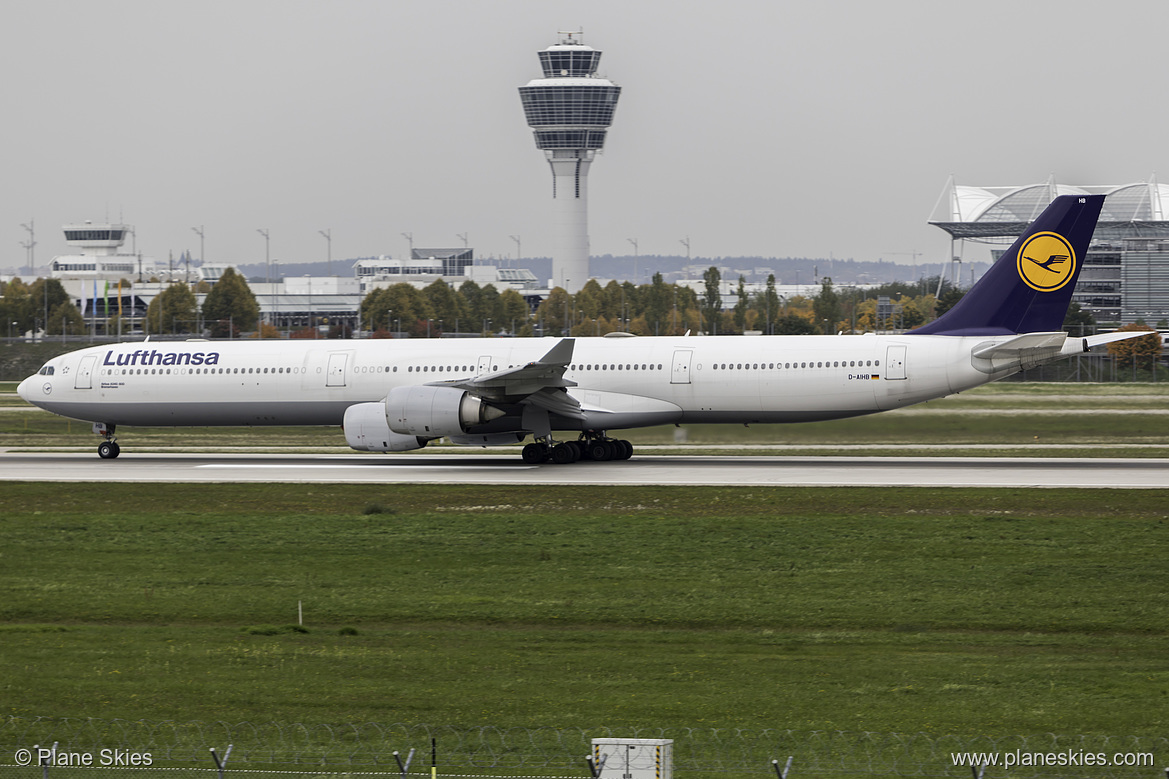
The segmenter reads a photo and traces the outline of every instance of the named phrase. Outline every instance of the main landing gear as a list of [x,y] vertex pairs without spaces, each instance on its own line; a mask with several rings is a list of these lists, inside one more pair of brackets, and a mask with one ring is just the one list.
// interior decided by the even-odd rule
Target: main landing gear
[[93,428],[93,432],[99,435],[103,436],[104,440],[98,445],[98,454],[101,459],[113,459],[118,457],[120,453],[120,447],[114,438],[115,425],[102,423],[94,423]]
[[583,459],[599,461],[614,460],[627,460],[633,455],[633,446],[629,441],[610,438],[602,433],[598,435],[585,433],[577,441],[555,442],[549,437],[538,439],[522,448],[522,457],[525,463],[536,464],[550,461],[556,464],[567,464]]

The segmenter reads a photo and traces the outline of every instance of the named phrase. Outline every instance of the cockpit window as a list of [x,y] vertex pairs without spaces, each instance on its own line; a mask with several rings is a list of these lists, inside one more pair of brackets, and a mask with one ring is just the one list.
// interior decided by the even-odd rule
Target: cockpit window
[[46,365],[39,371],[39,375],[50,376],[54,375],[54,369],[51,365]]

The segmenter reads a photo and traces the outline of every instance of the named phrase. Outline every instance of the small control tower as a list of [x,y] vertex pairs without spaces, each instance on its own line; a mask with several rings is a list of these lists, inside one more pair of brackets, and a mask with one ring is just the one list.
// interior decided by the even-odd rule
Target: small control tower
[[597,151],[602,149],[622,88],[596,74],[602,52],[582,44],[579,33],[561,33],[560,43],[538,53],[544,77],[531,81],[519,90],[528,125],[532,128],[537,147],[544,152],[552,170],[556,241],[553,263],[553,283],[574,294],[589,280],[589,245],[587,221],[587,179],[590,165]]
[[124,244],[126,235],[131,229],[128,225],[120,224],[94,224],[90,222],[78,224],[68,224],[63,226],[66,242],[72,246],[80,247],[84,256],[106,256],[118,254],[118,249]]

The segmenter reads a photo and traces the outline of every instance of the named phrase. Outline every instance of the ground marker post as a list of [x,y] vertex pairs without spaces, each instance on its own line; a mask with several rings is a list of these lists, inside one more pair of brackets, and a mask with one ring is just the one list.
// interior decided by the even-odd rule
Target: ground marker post
[[[55,765],[56,753],[59,742],[54,742],[49,756],[40,759],[40,764],[42,768],[42,775],[43,779],[48,779],[50,765]],[[39,745],[34,745],[32,752],[35,755],[39,754]]]
[[602,770],[608,755],[603,753],[595,763],[592,755],[586,756],[585,760],[589,767],[592,779],[599,779]]
[[409,753],[404,763],[401,759],[398,751],[394,751],[393,755],[398,764],[400,771],[401,779],[406,779],[409,766],[415,753],[415,749],[411,748]]
[[431,779],[437,779],[437,762],[436,757],[437,751],[436,742],[436,738],[432,737],[432,756]]
[[972,771],[973,779],[983,779],[985,774],[986,769],[989,765],[986,763],[984,763],[980,766],[971,766]]
[[779,769],[779,762],[776,758],[772,760],[772,766],[779,779],[787,779],[794,757],[795,756],[789,756],[783,769]]
[[220,759],[214,747],[210,748],[210,752],[218,770],[218,775],[219,779],[223,779],[224,775],[225,766],[229,758],[233,745],[229,744],[222,759]]

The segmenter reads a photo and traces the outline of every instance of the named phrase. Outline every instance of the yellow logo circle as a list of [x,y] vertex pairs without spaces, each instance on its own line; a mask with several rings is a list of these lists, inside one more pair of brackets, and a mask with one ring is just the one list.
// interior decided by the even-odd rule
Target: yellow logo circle
[[1073,277],[1076,267],[1075,252],[1064,237],[1052,232],[1041,232],[1030,237],[1020,249],[1017,258],[1017,267],[1020,277],[1029,287],[1042,292],[1051,292],[1062,288]]

